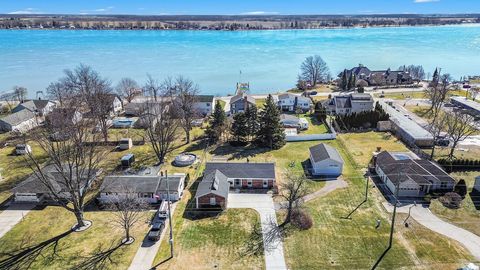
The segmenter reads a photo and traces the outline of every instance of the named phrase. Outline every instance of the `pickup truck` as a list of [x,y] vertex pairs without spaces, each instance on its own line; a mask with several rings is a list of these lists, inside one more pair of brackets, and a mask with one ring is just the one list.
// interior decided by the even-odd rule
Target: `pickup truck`
[[150,230],[147,237],[148,237],[149,240],[154,241],[158,241],[160,238],[160,236],[164,228],[164,223],[162,220],[158,220],[156,221],[155,221]]

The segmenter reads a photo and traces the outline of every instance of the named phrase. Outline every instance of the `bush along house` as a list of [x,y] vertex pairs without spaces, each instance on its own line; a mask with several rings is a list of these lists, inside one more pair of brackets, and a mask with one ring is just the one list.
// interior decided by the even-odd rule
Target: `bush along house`
[[196,209],[207,208],[218,208],[225,209],[228,201],[228,194],[230,189],[272,189],[276,184],[275,163],[227,163],[207,162],[203,177],[198,186],[195,197]]

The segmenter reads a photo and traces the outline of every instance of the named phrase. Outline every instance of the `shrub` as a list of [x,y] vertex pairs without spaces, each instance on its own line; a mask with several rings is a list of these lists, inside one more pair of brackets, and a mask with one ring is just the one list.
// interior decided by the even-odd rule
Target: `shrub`
[[455,186],[454,191],[459,194],[462,198],[466,198],[465,197],[467,193],[467,188],[466,183],[464,179],[460,179],[456,185]]
[[460,206],[462,199],[462,197],[458,194],[454,192],[448,192],[443,196],[439,198],[439,201],[446,207],[452,209],[458,209]]
[[292,217],[291,221],[293,225],[301,230],[305,230],[310,229],[313,225],[313,221],[309,214],[303,210],[296,210],[292,212]]

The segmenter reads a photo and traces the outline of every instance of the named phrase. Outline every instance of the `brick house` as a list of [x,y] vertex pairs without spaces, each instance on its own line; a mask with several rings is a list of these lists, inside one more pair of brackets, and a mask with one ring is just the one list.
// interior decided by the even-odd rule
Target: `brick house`
[[223,209],[227,206],[228,199],[229,188],[240,189],[269,189],[275,186],[275,163],[227,163],[207,162],[203,178],[199,185],[195,196],[196,208],[219,207]]

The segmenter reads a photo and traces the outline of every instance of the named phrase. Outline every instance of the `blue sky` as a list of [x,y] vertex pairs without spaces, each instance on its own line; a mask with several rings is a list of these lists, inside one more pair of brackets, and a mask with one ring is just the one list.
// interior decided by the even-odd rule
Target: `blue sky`
[[40,14],[44,13],[55,14],[144,14],[151,15],[212,14],[236,15],[247,14],[346,14],[397,13],[480,13],[480,0],[474,0],[297,0],[293,1],[288,0],[181,0],[71,0],[0,0],[0,14]]

